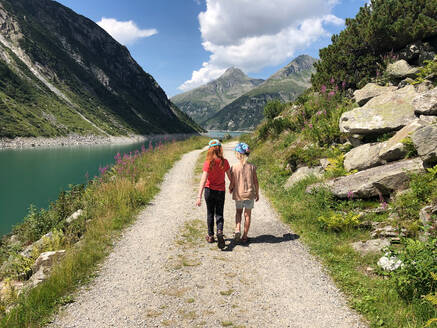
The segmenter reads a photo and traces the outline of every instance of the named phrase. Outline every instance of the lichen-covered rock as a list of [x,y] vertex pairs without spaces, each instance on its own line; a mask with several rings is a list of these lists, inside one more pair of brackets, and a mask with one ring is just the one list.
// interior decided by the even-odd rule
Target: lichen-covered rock
[[330,190],[336,197],[345,199],[353,195],[354,198],[370,198],[379,196],[381,194],[388,195],[394,191],[403,189],[407,186],[410,179],[409,173],[415,173],[424,171],[423,165],[420,159],[417,158],[409,160],[396,162],[372,168],[350,175],[341,177],[324,182],[311,185],[307,188],[307,192],[312,192],[318,188],[324,187]]
[[60,251],[43,252],[38,258],[32,267],[32,270],[34,273],[29,280],[28,285],[34,287],[44,281],[47,280],[54,264],[56,264],[65,254],[65,250],[58,250]]
[[380,143],[373,143],[371,144],[364,144],[353,149],[346,154],[344,160],[344,167],[347,171],[356,170],[354,169],[361,171],[373,167],[384,164],[384,162],[379,158],[379,154],[382,144]]
[[418,68],[414,68],[409,65],[405,60],[402,59],[388,65],[386,71],[386,73],[390,80],[395,81],[399,81],[406,78],[415,78],[419,70]]
[[317,176],[315,177],[320,177],[322,176],[324,171],[322,167],[320,166],[319,166],[311,168],[307,167],[302,167],[300,168],[292,175],[290,177],[284,185],[284,188],[288,189],[289,188],[290,188],[296,183],[312,175]]
[[66,222],[69,224],[74,221],[78,219],[79,217],[83,215],[83,210],[81,209],[79,209],[66,219]]
[[427,91],[416,96],[413,101],[413,105],[415,108],[415,113],[418,115],[422,114],[427,115],[437,115],[437,88],[433,88],[433,89]]
[[343,114],[340,119],[340,128],[341,132],[352,134],[371,134],[375,135],[398,130],[417,118],[414,113],[415,108],[412,104],[412,100],[416,97],[417,93],[414,87],[410,85],[394,91],[390,91],[373,98],[362,107],[356,108]]
[[374,239],[365,241],[359,241],[351,244],[352,248],[358,252],[362,255],[366,255],[370,253],[377,253],[384,249],[386,247],[390,246],[390,241],[387,239],[382,238],[378,239]]
[[402,159],[406,154],[406,150],[403,141],[418,129],[430,124],[419,119],[416,119],[406,126],[400,130],[391,138],[385,142],[383,142],[380,148],[379,157],[380,160],[383,160],[388,162]]
[[375,83],[368,83],[361,89],[355,91],[354,94],[355,101],[361,106],[362,106],[366,103],[371,99],[375,97],[390,91],[393,91],[397,89],[395,86],[381,86]]
[[424,127],[415,131],[411,137],[414,144],[420,157],[422,158],[424,165],[428,167],[437,164],[437,126],[436,124]]

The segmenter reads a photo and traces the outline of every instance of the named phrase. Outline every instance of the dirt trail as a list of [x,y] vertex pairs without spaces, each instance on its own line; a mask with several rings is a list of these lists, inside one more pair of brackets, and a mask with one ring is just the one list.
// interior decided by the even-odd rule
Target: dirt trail
[[[79,292],[75,302],[64,308],[50,327],[118,327],[303,327],[307,328],[326,327],[368,327],[361,320],[359,316],[348,308],[343,297],[317,261],[311,256],[288,227],[281,223],[274,211],[263,197],[255,206],[250,236],[252,241],[248,246],[236,245],[231,240],[234,222],[234,204],[228,193],[225,208],[225,233],[227,238],[225,251],[220,251],[215,244],[207,244],[204,240],[206,228],[206,211],[204,203],[200,209],[194,206],[197,188],[194,184],[194,165],[201,151],[193,151],[182,158],[167,175],[159,193],[149,207],[142,212],[134,225],[127,229],[102,267],[96,279],[88,286]],[[235,160],[232,143],[225,145],[225,156],[232,164]]]

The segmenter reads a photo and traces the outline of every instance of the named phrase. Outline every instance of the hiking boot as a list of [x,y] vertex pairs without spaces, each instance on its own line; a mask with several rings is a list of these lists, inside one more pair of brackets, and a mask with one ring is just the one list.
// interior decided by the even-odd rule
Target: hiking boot
[[218,248],[223,249],[225,247],[225,243],[223,233],[222,231],[218,231],[217,234],[218,244]]
[[205,238],[208,243],[214,243],[215,241],[214,236],[212,236],[206,235]]

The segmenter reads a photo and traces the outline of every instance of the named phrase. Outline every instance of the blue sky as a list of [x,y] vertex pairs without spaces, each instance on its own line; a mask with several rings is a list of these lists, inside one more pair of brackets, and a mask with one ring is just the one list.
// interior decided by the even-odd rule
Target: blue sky
[[251,77],[266,78],[300,54],[307,54],[318,58],[318,50],[330,44],[330,35],[339,32],[344,28],[343,19],[354,16],[368,0],[177,0],[131,0],[127,1],[99,0],[57,0],[62,4],[98,23],[119,41],[127,46],[135,60],[156,79],[169,97],[205,83],[221,74],[227,67],[234,66],[241,68]]

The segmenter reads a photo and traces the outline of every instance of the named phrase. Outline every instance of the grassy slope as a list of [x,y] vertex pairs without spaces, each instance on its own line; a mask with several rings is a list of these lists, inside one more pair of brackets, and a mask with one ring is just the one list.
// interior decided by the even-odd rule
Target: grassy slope
[[[205,143],[206,138],[196,137],[186,141],[165,145],[153,151],[146,151],[134,160],[125,160],[102,176],[92,181],[84,192],[78,192],[76,197],[61,195],[59,201],[52,205],[49,211],[41,211],[40,223],[52,224],[54,228],[48,229],[63,229],[61,241],[56,246],[67,250],[66,256],[55,268],[49,279],[44,283],[18,298],[18,306],[1,318],[0,327],[38,327],[45,324],[52,313],[61,305],[71,301],[71,293],[79,286],[91,278],[97,264],[101,262],[110,251],[114,240],[119,236],[122,229],[133,222],[139,210],[145,206],[159,190],[159,185],[165,174],[180,157],[184,153],[193,149],[202,147]],[[81,208],[87,213],[71,226],[66,228],[63,222],[52,222],[50,217],[62,215],[65,217],[76,208]],[[20,239],[30,238],[35,241],[44,231],[35,236],[35,226],[30,218],[32,214],[16,231]],[[81,245],[73,244],[81,234]],[[67,207],[69,213],[64,213]]]

